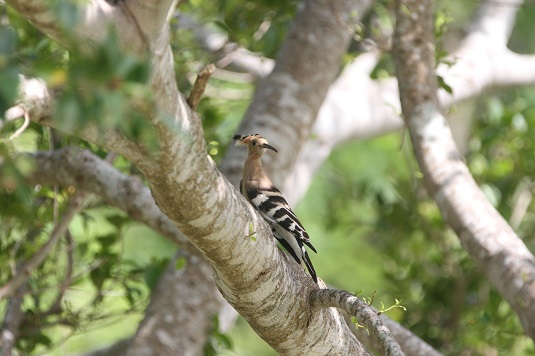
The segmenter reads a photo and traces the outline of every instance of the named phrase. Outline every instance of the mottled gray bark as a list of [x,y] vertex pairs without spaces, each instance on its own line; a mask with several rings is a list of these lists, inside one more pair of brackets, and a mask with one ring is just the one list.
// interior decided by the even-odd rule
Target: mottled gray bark
[[515,232],[492,206],[475,182],[455,145],[447,121],[440,112],[437,95],[437,82],[434,69],[435,65],[433,29],[433,5],[431,0],[412,0],[410,1],[397,1],[396,12],[396,29],[394,39],[394,55],[403,113],[412,141],[414,152],[424,176],[424,180],[430,195],[434,198],[446,221],[457,234],[463,246],[484,273],[516,312],[528,337],[535,339],[535,286],[535,258]]
[[[175,355],[194,356],[203,354],[203,349],[207,340],[207,335],[212,334],[212,328],[216,327],[215,318],[224,301],[214,283],[205,283],[213,278],[211,268],[199,258],[179,253],[171,262],[153,292],[157,297],[153,297],[146,313],[145,317],[128,347],[127,355],[138,356]],[[183,259],[186,264],[182,269],[176,269],[176,259]]]
[[393,356],[404,355],[403,351],[392,335],[390,331],[383,323],[377,312],[372,309],[370,305],[366,304],[363,300],[343,290],[322,289],[314,291],[310,294],[310,303],[313,308],[326,308],[333,307],[343,310],[352,316],[358,319],[359,323],[365,326],[377,339],[383,354]]
[[[266,157],[265,162],[266,169],[275,185],[282,186],[285,177],[294,165],[300,148],[309,138],[316,117],[329,88],[339,71],[342,63],[342,57],[346,51],[352,34],[347,31],[347,25],[355,22],[365,13],[371,4],[369,0],[337,0],[333,1],[311,0],[303,2],[303,7],[299,12],[287,38],[276,59],[275,67],[269,76],[260,82],[252,102],[238,130],[240,134],[260,133],[276,146],[279,152],[276,160]],[[231,182],[237,186],[245,153],[234,149],[229,149],[222,167]]]

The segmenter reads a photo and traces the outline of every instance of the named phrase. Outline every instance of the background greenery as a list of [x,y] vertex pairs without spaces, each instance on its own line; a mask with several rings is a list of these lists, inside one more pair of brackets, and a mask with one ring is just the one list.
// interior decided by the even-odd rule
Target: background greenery
[[[391,305],[397,297],[408,311],[396,310],[388,314],[446,354],[534,354],[535,347],[524,335],[515,315],[465,253],[453,232],[445,225],[433,201],[426,194],[407,138],[398,133],[371,140],[348,143],[334,151],[295,210],[310,234],[319,253],[311,257],[319,275],[330,284],[368,298],[374,295],[375,305]],[[146,227],[130,221],[123,213],[96,201],[73,221],[70,232],[75,243],[73,281],[66,294],[61,315],[47,313],[57,296],[56,287],[65,277],[67,239],[62,241],[47,261],[32,275],[23,308],[34,317],[18,345],[22,353],[47,353],[60,355],[92,349],[133,334],[142,315],[152,288],[175,247]],[[51,41],[5,5],[0,5],[0,15],[6,24],[0,31],[0,111],[12,105],[18,72],[38,76],[62,92],[57,116],[70,119],[63,124],[72,127],[96,120],[103,126],[119,126],[130,135],[147,141],[143,118],[137,115],[150,95],[145,86],[149,66],[143,61],[120,53],[113,35],[92,58],[83,58]],[[532,192],[535,167],[535,89],[529,88],[486,94],[467,104],[476,109],[465,158],[477,182],[503,216],[508,219],[522,189]],[[55,203],[61,212],[76,187],[29,187],[21,179],[29,168],[16,153],[80,145],[105,158],[106,152],[98,147],[34,124],[15,140],[7,139],[21,124],[17,122],[5,125],[0,132],[0,189],[0,286],[10,279],[12,266],[33,254],[46,240],[53,226]],[[274,59],[296,12],[297,1],[218,1],[193,0],[179,6],[181,11],[190,13],[241,46]],[[211,95],[203,99],[199,108],[204,125],[209,153],[219,162],[255,90],[251,83],[213,78],[210,86],[220,92],[232,90],[241,94],[240,99],[229,99],[224,95]],[[185,93],[191,88],[191,78],[206,63],[215,59],[200,48],[189,32],[177,28],[173,36],[177,81]],[[440,1],[437,16],[446,27],[437,32],[445,51],[453,49],[479,1]],[[211,351],[228,355],[270,355],[275,354],[241,319],[226,338],[213,338]],[[529,1],[521,10],[509,45],[517,52],[534,53],[535,43],[524,39],[533,37],[535,8]],[[516,230],[531,250],[535,252],[535,207],[531,204]],[[76,7],[58,3],[57,10],[66,29],[76,18]],[[377,2],[372,13],[388,25],[390,1]],[[379,76],[392,75],[392,65],[387,55],[373,74]],[[113,164],[127,174],[137,174],[134,166],[119,156]],[[362,36],[371,33],[368,16],[362,27]],[[357,56],[361,48],[354,42],[349,60]],[[266,32],[257,31],[261,23],[270,24]],[[71,88],[90,88],[92,95]],[[122,119],[126,114],[132,118],[127,127]],[[7,306],[1,301],[0,312]]]

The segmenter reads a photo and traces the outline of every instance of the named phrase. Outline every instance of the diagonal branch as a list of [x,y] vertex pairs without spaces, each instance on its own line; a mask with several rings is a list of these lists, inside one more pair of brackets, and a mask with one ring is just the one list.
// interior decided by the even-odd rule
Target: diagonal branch
[[[399,117],[400,107],[398,87],[396,78],[377,80],[371,79],[370,75],[380,54],[372,51],[361,55],[346,68],[331,87],[319,113],[313,129],[313,135],[301,149],[295,166],[286,181],[285,192],[290,202],[298,201],[306,191],[315,173],[335,147],[349,140],[362,139],[381,135],[399,130],[404,125]],[[437,72],[453,90],[453,96],[443,90],[439,90],[440,106],[445,110],[450,106],[483,94],[491,89],[535,84],[535,56],[515,54],[505,46],[514,25],[515,14],[523,1],[517,0],[510,6],[498,1],[489,0],[483,3],[471,27],[471,32],[461,43],[459,49],[448,57],[448,61],[454,64],[450,66],[443,63],[438,65]]]
[[325,308],[334,307],[345,311],[352,316],[356,317],[362,323],[375,335],[379,342],[382,350],[385,355],[405,355],[387,327],[383,323],[378,314],[366,303],[355,296],[345,291],[329,289],[322,289],[311,292],[310,297],[310,301],[312,308]]
[[[6,121],[10,121],[22,116],[28,115],[33,122],[56,128],[58,127],[52,118],[54,110],[54,96],[44,80],[36,78],[27,78],[20,75],[18,104],[7,110],[4,115]],[[155,169],[152,157],[138,144],[130,140],[122,133],[115,129],[106,130],[104,133],[94,124],[88,124],[82,129],[67,133],[74,134],[90,142],[96,143],[122,154],[137,164],[140,168],[149,169]]]
[[188,104],[192,110],[196,110],[199,103],[205,90],[207,84],[210,77],[215,71],[215,65],[209,64],[199,73],[196,79],[190,94],[187,100]]
[[124,175],[111,165],[88,151],[72,147],[68,147],[54,151],[44,151],[29,153],[25,156],[32,161],[34,169],[26,179],[32,184],[40,184],[73,186],[80,190],[95,194],[111,205],[123,210],[133,219],[145,224],[177,244],[182,245],[191,253],[198,253],[185,238],[172,222],[157,207],[147,187],[138,179]]
[[437,83],[434,71],[433,29],[432,2],[428,0],[415,0],[403,1],[398,0],[396,7],[396,29],[394,39],[394,55],[404,118],[410,134],[416,158],[424,175],[424,180],[430,195],[434,198],[448,224],[452,227],[466,250],[518,315],[526,335],[535,339],[535,291],[535,258],[503,218],[486,199],[471,175],[453,141],[451,132],[447,122],[439,109],[437,95]]

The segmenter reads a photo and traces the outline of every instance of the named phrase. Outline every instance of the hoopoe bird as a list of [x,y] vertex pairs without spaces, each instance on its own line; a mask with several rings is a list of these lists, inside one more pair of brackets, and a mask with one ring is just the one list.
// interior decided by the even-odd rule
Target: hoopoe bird
[[233,138],[237,146],[247,146],[248,154],[244,164],[240,186],[240,191],[244,196],[270,225],[274,236],[299,264],[303,261],[315,283],[317,283],[317,276],[304,245],[308,246],[313,252],[318,253],[311,243],[308,234],[292,210],[280,191],[274,186],[263,169],[261,162],[261,157],[267,149],[277,152],[275,148],[268,144],[267,140],[258,134],[244,136],[236,134]]

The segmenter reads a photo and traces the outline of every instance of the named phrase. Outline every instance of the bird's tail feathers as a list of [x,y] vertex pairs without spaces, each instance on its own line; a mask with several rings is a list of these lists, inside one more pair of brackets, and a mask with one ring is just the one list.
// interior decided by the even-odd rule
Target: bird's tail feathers
[[280,236],[275,228],[271,228],[274,235],[281,244],[290,254],[296,261],[300,266],[303,261],[305,265],[315,283],[317,284],[317,277],[316,273],[307,253],[305,247],[304,249],[303,243],[298,240],[298,244],[301,248],[301,253],[302,259],[300,258],[289,243],[281,236]]
[[312,278],[316,284],[318,283],[317,276],[313,266],[306,251],[304,252],[303,259],[305,264]]

